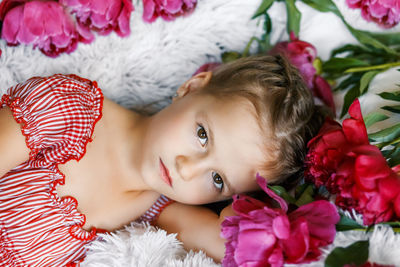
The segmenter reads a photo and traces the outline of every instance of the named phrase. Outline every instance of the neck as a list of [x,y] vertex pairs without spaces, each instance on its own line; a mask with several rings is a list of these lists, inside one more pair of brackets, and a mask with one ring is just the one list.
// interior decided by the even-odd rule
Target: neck
[[[111,129],[109,135],[110,136],[115,138],[116,151],[118,151],[118,157],[120,160],[120,167],[122,170],[123,175],[121,175],[119,182],[123,191],[127,192],[136,191],[145,191],[150,189],[144,181],[142,176],[142,156],[144,152],[143,142],[142,141],[146,134],[146,127],[149,117],[141,115],[135,112],[128,110],[124,113],[120,112],[118,116],[109,117],[113,120],[113,125],[117,124],[118,134]],[[122,117],[121,114],[125,114]]]

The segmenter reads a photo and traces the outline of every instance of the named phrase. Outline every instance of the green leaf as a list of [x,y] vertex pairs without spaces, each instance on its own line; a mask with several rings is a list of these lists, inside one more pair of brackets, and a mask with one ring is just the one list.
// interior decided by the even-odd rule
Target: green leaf
[[394,106],[386,106],[380,107],[383,109],[391,112],[400,114],[400,105],[396,105]]
[[334,90],[336,91],[340,90],[344,90],[348,88],[349,86],[354,85],[354,84],[359,82],[361,78],[361,73],[352,73],[352,74],[340,83]]
[[344,97],[344,101],[340,117],[342,118],[347,113],[350,106],[357,97],[360,96],[359,91],[359,87],[358,85],[354,85],[352,88],[347,91]]
[[308,185],[297,200],[296,200],[295,204],[300,207],[301,206],[310,203],[314,201],[313,194],[314,196],[314,190],[313,185]]
[[371,81],[380,71],[368,71],[361,77],[359,90],[361,96],[366,91]]
[[400,35],[398,32],[388,33],[376,33],[370,32],[371,36],[383,43],[389,46],[393,45],[397,45],[400,44]]
[[300,12],[295,5],[295,0],[286,0],[285,3],[286,3],[287,15],[287,31],[290,35],[291,32],[294,32],[296,36],[299,36],[300,26],[301,14]]
[[235,60],[240,58],[241,56],[241,54],[237,52],[226,52],[222,54],[222,61],[225,63],[227,63]]
[[368,135],[369,139],[376,142],[390,142],[394,140],[399,137],[400,137],[400,123],[397,124],[393,126],[374,133]]
[[390,155],[390,156],[386,157],[388,158],[388,163],[390,167],[392,167],[396,166],[400,164],[400,146],[396,146],[398,147],[395,147]]
[[356,30],[356,29],[352,27],[346,22],[342,19],[347,27],[354,37],[361,43],[367,46],[371,46],[376,48],[385,50],[387,53],[398,56],[399,54],[398,52],[387,46],[376,39],[369,33],[365,31]]
[[308,186],[312,184],[310,183],[303,183],[303,184],[296,186],[295,191],[295,198],[298,199],[308,187]]
[[373,112],[364,117],[364,121],[365,125],[367,128],[374,124],[374,123],[388,119],[389,117],[383,114],[377,112]]
[[340,12],[336,6],[333,1],[329,0],[302,0],[302,2],[303,2],[315,9],[321,12],[332,12],[340,16],[341,16]]
[[377,34],[373,34],[363,31],[357,30],[349,25],[345,20],[343,16],[333,1],[329,0],[303,0],[301,1],[316,9],[322,12],[327,12],[329,11],[337,15],[341,19],[352,34],[359,42],[365,45],[374,47],[378,49],[382,49],[391,54],[396,55],[400,55],[398,53],[387,45],[397,45],[400,41],[400,37],[395,35],[398,33],[389,34],[387,35]]
[[355,242],[349,246],[345,247],[336,247],[328,256],[325,261],[325,267],[341,267],[347,264],[352,265],[360,266],[366,262],[367,262],[369,253],[369,240],[359,241]]
[[384,99],[396,101],[400,101],[400,91],[396,91],[398,92],[384,92],[377,95],[381,96]]
[[267,34],[270,34],[272,30],[272,21],[269,15],[268,14],[267,12],[265,15],[265,18],[264,29]]
[[261,40],[258,41],[258,53],[261,54],[267,53],[271,48],[270,39],[270,33],[272,30],[272,21],[268,13],[265,13],[264,16],[264,27],[263,25],[264,32],[262,36],[261,35]]
[[323,64],[323,70],[327,72],[339,72],[341,73],[347,69],[354,67],[368,66],[370,65],[366,62],[355,58],[331,58]]
[[354,220],[346,216],[341,214],[340,220],[336,225],[336,230],[339,231],[346,231],[358,229],[365,229],[367,228],[359,224]]
[[263,0],[261,4],[258,8],[255,13],[252,17],[252,19],[253,19],[267,12],[267,11],[271,6],[273,4],[274,0]]
[[399,221],[396,221],[392,222],[383,222],[379,224],[383,224],[391,226],[393,228],[400,228],[400,223]]
[[332,50],[331,55],[331,57],[334,57],[339,54],[346,52],[352,52],[353,54],[357,54],[368,53],[369,51],[363,47],[356,45],[351,44],[347,44],[343,46],[336,49]]
[[284,187],[276,185],[272,186],[267,186],[273,191],[280,196],[288,203],[294,204],[296,201],[286,190]]

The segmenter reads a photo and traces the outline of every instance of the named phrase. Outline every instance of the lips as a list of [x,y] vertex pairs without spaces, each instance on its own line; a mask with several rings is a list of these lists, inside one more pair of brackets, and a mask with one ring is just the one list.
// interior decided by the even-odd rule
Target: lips
[[171,187],[172,187],[172,180],[169,174],[169,171],[164,164],[160,158],[159,163],[159,165],[160,175],[163,181]]

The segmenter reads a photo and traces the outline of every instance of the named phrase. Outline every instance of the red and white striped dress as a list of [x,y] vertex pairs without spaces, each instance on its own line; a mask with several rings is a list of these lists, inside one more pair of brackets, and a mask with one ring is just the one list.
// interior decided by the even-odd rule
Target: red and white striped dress
[[[34,77],[9,89],[2,97],[0,101],[0,107],[9,106],[16,121],[22,125],[22,132],[26,139],[26,144],[30,150],[29,159],[8,172],[0,178],[0,266],[58,266],[73,265],[83,259],[89,243],[97,238],[95,228],[89,232],[81,228],[85,222],[85,216],[77,211],[77,201],[71,197],[58,198],[55,186],[64,184],[64,175],[58,170],[58,165],[72,159],[78,160],[84,156],[87,143],[90,141],[96,122],[101,118],[103,96],[96,83],[74,75],[64,75],[58,74],[50,77]],[[161,210],[172,201],[162,195],[157,201],[141,218],[150,221],[157,217]],[[6,155],[0,155],[0,159]]]

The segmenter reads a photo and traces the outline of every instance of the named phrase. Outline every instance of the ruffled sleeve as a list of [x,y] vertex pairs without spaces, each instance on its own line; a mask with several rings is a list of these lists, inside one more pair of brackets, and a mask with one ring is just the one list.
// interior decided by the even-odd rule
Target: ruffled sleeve
[[44,166],[55,163],[63,163],[71,159],[79,160],[85,153],[86,145],[91,139],[96,122],[101,118],[101,114],[103,99],[103,95],[95,82],[73,75],[67,75],[58,74],[48,77],[35,77],[8,89],[2,97],[0,101],[0,107],[9,106],[17,122],[22,124],[22,133],[26,138],[27,145],[30,150],[30,159],[35,167]]

